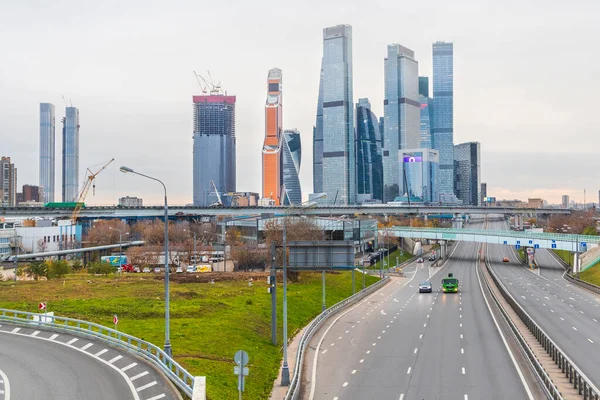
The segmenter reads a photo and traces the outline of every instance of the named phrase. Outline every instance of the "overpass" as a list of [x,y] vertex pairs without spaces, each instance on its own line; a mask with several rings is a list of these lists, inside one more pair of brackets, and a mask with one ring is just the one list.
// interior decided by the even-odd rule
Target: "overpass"
[[[566,250],[573,252],[583,252],[587,251],[588,247],[600,245],[600,236],[548,233],[534,233],[523,231],[501,231],[447,228],[428,228],[406,227],[396,226],[387,229],[387,234],[399,237],[405,237],[417,239],[447,240],[509,245],[514,246],[517,248],[524,247],[543,248],[547,249]],[[379,230],[380,234],[385,235],[386,230]]]
[[[371,205],[373,206],[322,206],[298,208],[298,212],[308,216],[374,215],[455,215],[460,214],[483,215],[499,214],[534,215],[571,214],[571,210],[561,209],[538,208],[490,207],[468,206],[425,206],[421,205],[411,206]],[[262,214],[273,214],[290,213],[291,208],[283,206],[271,207],[206,207],[184,206],[169,206],[168,212],[170,218],[193,218],[227,216],[240,216]],[[164,206],[129,207],[115,206],[87,206],[80,211],[79,220],[104,219],[123,219],[162,218],[164,214]],[[36,217],[57,218],[70,218],[74,209],[70,207],[58,208],[36,207],[2,207],[0,211],[0,217],[23,219]]]

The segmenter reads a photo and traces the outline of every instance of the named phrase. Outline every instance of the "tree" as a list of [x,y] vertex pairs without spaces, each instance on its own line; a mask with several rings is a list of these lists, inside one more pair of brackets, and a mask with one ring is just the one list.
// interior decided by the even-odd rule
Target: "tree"
[[598,231],[597,231],[595,226],[587,226],[583,231],[583,235],[589,235],[594,236],[598,235]]
[[91,263],[90,263],[88,267],[88,272],[91,274],[100,274],[106,276],[111,273],[115,270],[113,266],[111,264],[104,262],[99,261],[95,261]]
[[28,277],[32,278],[37,281],[41,278],[47,277],[48,271],[48,265],[43,262],[35,261],[25,268],[25,272]]
[[[119,243],[119,231],[121,231],[123,237],[129,230],[128,225],[120,220],[103,220],[99,221],[96,221],[92,227],[88,231],[86,238],[87,242],[92,246],[108,245],[111,244]],[[125,240],[124,236],[122,240]]]
[[54,260],[48,263],[47,274],[47,279],[59,279],[71,272],[71,268],[69,264],[66,260]]
[[37,246],[38,252],[46,252],[48,248],[48,243],[42,238],[40,238],[37,242]]

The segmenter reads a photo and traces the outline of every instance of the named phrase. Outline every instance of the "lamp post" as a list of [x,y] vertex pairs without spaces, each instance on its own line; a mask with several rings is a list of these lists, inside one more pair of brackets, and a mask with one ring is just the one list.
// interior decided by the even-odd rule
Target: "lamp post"
[[[119,234],[119,272],[122,272],[122,231],[118,229],[110,227],[109,228],[110,230],[114,230],[118,232]],[[129,235],[129,231],[124,234]]]
[[172,355],[172,350],[170,340],[170,322],[169,299],[169,276],[168,243],[168,212],[167,191],[166,187],[162,181],[158,179],[135,171],[130,168],[121,165],[120,171],[124,173],[132,173],[158,182],[163,186],[164,192],[164,214],[165,236],[164,240],[165,242],[165,253],[164,258],[165,262],[165,338],[164,351],[170,358]]

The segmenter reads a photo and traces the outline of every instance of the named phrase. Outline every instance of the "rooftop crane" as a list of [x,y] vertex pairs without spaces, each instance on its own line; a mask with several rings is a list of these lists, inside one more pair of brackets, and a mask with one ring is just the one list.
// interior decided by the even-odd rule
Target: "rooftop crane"
[[203,86],[200,80],[201,79],[206,83],[202,77],[194,71],[193,71],[199,85],[201,89],[203,94],[206,94],[207,92],[207,85],[205,85]]
[[72,214],[71,219],[72,223],[75,224],[77,219],[85,200],[90,187],[91,185],[93,188],[93,194],[95,194],[95,184],[93,183],[96,176],[110,165],[114,161],[114,158],[104,164],[97,172],[93,172],[87,167],[87,175],[85,181],[76,201],[77,203]]
[[222,200],[219,193],[213,180],[211,180],[210,183],[212,186],[216,195],[218,200],[217,203],[213,203],[213,206],[223,206]]

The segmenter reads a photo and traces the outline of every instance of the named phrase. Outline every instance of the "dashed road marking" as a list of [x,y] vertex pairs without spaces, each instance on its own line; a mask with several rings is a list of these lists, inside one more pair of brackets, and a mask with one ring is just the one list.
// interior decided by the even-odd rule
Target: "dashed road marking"
[[357,370],[354,370],[350,373],[352,374],[356,374]]
[[66,343],[67,345],[71,345],[77,341],[78,341],[78,338],[74,338],[72,339]]
[[98,357],[109,351],[108,349],[104,349],[95,354],[96,357]]
[[54,335],[50,336],[49,340],[54,340],[60,335],[56,334],[52,334]]
[[415,348],[414,350],[414,354],[416,354],[418,350],[418,348]]
[[326,349],[322,351],[321,354],[325,354],[328,350]]
[[465,373],[465,369],[466,368],[462,367],[462,372],[463,376]]
[[39,331],[35,331],[30,335],[32,336],[36,336],[41,332]]
[[84,350],[84,351],[88,349],[89,347],[93,346],[93,343],[89,343],[85,345],[80,349],[83,350]]
[[109,360],[109,363],[113,364],[115,362],[121,359],[122,358],[124,357],[121,355],[119,355],[113,358],[114,359]]
[[407,371],[407,374],[411,374],[410,373],[412,369],[412,367],[409,367]]
[[126,371],[138,365],[136,364],[138,363],[134,362],[133,363],[125,367],[121,368],[121,371],[125,372]]
[[130,378],[131,382],[132,381],[136,380],[146,375],[148,375],[148,371],[144,371]]
[[591,339],[587,338],[588,341],[593,344],[594,343]]
[[345,387],[349,384],[348,383],[347,381],[345,382],[344,382],[342,386]]

